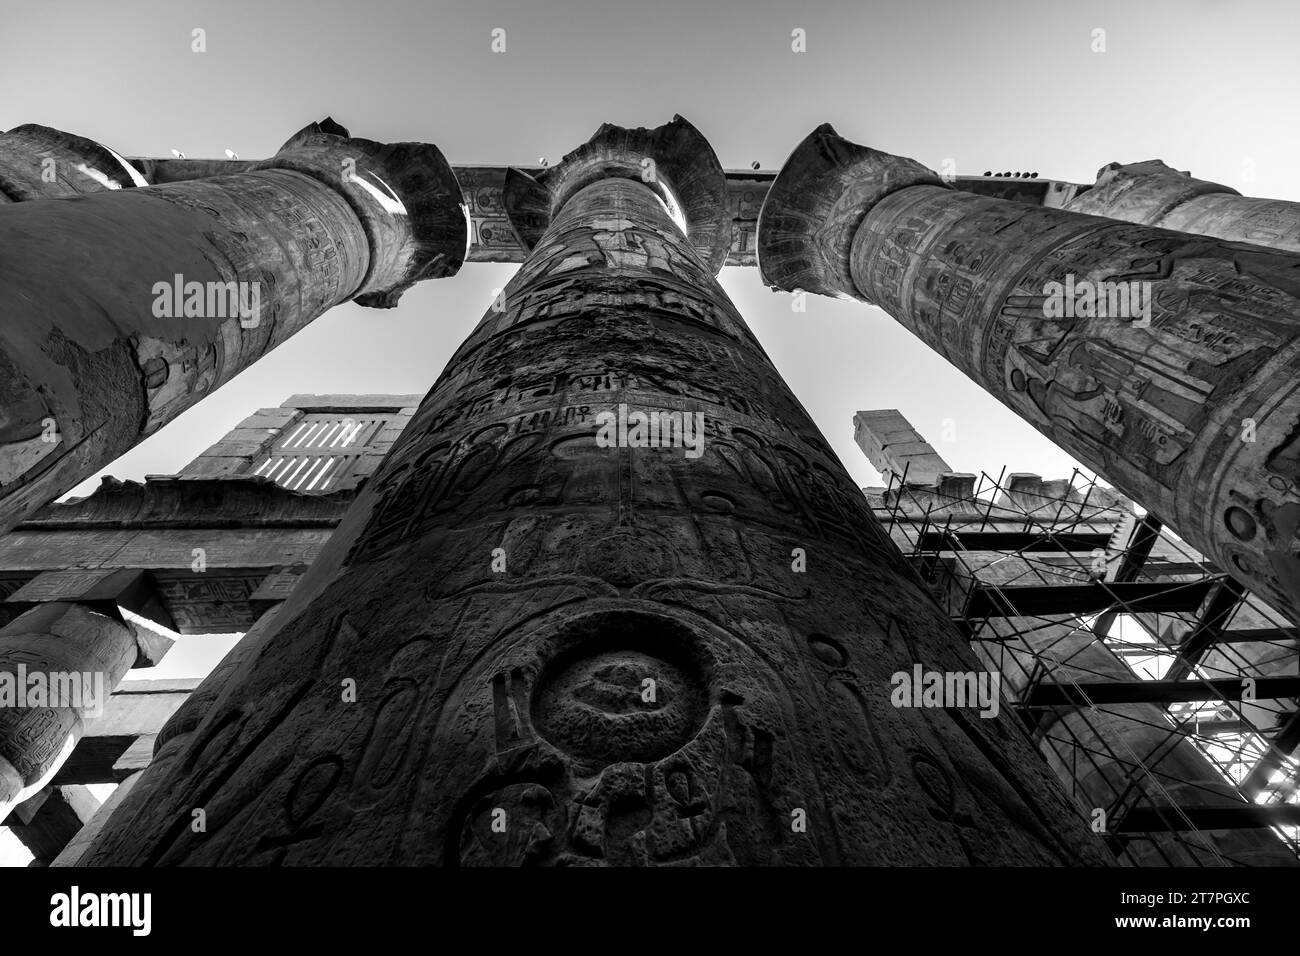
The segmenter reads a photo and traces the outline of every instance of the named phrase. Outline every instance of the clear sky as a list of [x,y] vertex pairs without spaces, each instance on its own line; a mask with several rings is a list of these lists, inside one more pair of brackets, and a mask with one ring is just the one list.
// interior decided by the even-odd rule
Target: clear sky
[[[454,164],[553,162],[588,138],[602,122],[654,126],[681,112],[709,138],[725,167],[776,167],[818,123],[830,121],[847,138],[938,167],[951,158],[959,175],[1019,169],[1085,183],[1106,163],[1157,159],[1253,195],[1298,200],[1296,102],[1300,84],[1300,4],[1292,0],[943,0],[816,0],[558,0],[435,2],[428,0],[66,0],[56,4],[0,0],[0,130],[32,121],[85,135],[130,156],[222,156],[228,147],[244,158],[264,158],[304,124],[330,115],[360,137],[435,142]],[[1064,478],[1076,463],[876,309],[809,296],[806,313],[792,313],[789,296],[765,290],[753,269],[726,268],[721,281],[859,485],[878,484],[879,478],[851,440],[855,410],[898,407],[957,471],[1023,471]],[[337,308],[104,471],[123,479],[176,471],[257,407],[274,406],[297,392],[425,392],[515,267],[470,263],[456,277],[418,285],[394,311]],[[492,29],[506,30],[506,52],[491,52]],[[806,53],[792,52],[791,31],[806,32]],[[192,52],[193,30],[205,30],[206,52]],[[1096,29],[1105,30],[1105,52],[1093,52]]]

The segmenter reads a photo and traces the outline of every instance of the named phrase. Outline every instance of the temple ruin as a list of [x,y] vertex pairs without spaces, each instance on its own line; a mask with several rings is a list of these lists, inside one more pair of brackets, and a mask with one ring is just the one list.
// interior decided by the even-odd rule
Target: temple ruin
[[[432,144],[363,141],[329,119],[305,128],[268,161],[131,159],[75,135],[30,125],[0,135],[1,286],[0,673],[96,673],[110,696],[95,705],[0,706],[0,815],[40,865],[1294,865],[1300,843],[1297,492],[1295,441],[1299,272],[1296,204],[1251,199],[1153,163],[1103,169],[1095,186],[1032,178],[948,176],[817,129],[777,171],[724,171],[704,135],[679,116],[654,129],[605,125],[553,167],[452,166]],[[854,435],[887,487],[858,489],[715,279],[725,265],[753,267],[777,290],[855,298],[878,306],[1106,481],[956,473],[896,409],[857,412]],[[410,285],[486,260],[521,265],[426,395],[299,395],[257,411],[177,474],[103,483],[91,496],[58,502],[69,490],[341,301],[390,308]],[[138,679],[182,636],[236,632],[244,637],[203,682]],[[996,688],[997,706],[898,698],[899,677],[915,670]],[[71,277],[48,254],[56,242],[88,264]],[[87,786],[118,785],[102,806]]]

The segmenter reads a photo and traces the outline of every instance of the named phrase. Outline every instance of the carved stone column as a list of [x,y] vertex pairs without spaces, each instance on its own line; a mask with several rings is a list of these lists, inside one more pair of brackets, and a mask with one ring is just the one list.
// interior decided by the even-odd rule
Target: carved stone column
[[[81,736],[85,718],[103,707],[104,701],[138,659],[138,647],[133,629],[122,621],[80,603],[54,602],[39,604],[0,629],[0,731],[0,821],[17,805],[42,789],[62,765]],[[75,690],[76,696],[50,697],[60,685]],[[20,695],[8,700],[12,688]],[[41,697],[35,697],[38,687],[44,686]]]
[[38,199],[59,198],[148,185],[144,177],[121,156],[107,147],[83,137],[35,124],[28,124],[0,134],[0,205]]
[[168,185],[88,195],[61,203],[12,203],[0,217],[0,457],[0,531],[123,453],[333,306],[351,299],[362,305],[387,308],[415,281],[455,274],[463,260],[468,233],[455,176],[436,146],[416,143],[383,144],[349,137],[345,129],[329,121],[307,127],[253,172]]
[[[954,629],[874,521],[868,506],[714,279],[727,250],[723,174],[707,141],[681,118],[654,130],[602,126],[591,141],[536,178],[512,173],[506,206],[530,257],[452,360],[335,534],[174,760],[152,767],[102,831],[88,862],[103,864],[314,864],[521,865],[1102,863],[1108,861],[1010,716],[982,720],[973,709],[892,708],[891,674],[919,663],[938,670],[975,669]],[[202,808],[207,832],[190,825]]]
[[[861,299],[880,307],[1074,457],[1173,526],[1189,543],[1294,620],[1300,620],[1300,486],[1300,256],[1159,229],[957,192],[916,162],[849,143],[822,125],[792,153],[769,193],[759,225],[760,270],[768,285]],[[1107,308],[1085,305],[1083,289],[1107,298]],[[1109,306],[1129,295],[1129,310]]]
[[50,782],[80,739],[86,716],[97,716],[130,668],[154,666],[173,645],[173,623],[145,572],[121,569],[52,571],[39,574],[7,598],[4,607],[22,612],[0,630],[0,818]]
[[1194,178],[1157,160],[1125,165],[1113,162],[1099,171],[1095,185],[1064,206],[1067,210],[1240,242],[1247,242],[1300,254],[1300,203],[1244,196],[1230,187]]

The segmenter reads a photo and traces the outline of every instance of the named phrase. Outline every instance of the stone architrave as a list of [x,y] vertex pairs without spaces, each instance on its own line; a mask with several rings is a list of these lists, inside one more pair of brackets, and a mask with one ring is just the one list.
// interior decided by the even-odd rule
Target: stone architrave
[[[681,118],[654,130],[602,126],[589,142],[537,177],[515,172],[505,190],[510,221],[531,254],[442,374],[323,552],[192,729],[162,745],[157,762],[109,820],[83,862],[108,865],[231,864],[550,865],[1103,864],[1109,861],[1008,711],[983,720],[976,707],[893,707],[896,672],[977,670],[951,624],[874,520],[868,505],[714,278],[727,252],[725,181],[711,147]],[[205,833],[191,825],[202,808]]]
[[345,129],[328,120],[303,129],[272,158],[236,175],[145,188],[106,191],[58,202],[15,203],[3,208],[0,233],[0,532],[106,465],[335,305],[348,300],[387,309],[416,281],[455,274],[463,260],[468,236],[459,186],[438,148],[420,143],[385,144],[350,137]]
[[853,298],[875,304],[1087,467],[1163,519],[1202,553],[1293,620],[1300,620],[1300,331],[1300,256],[1238,243],[958,192],[917,162],[851,143],[824,124],[795,149],[769,193],[759,224],[760,271],[771,287]]
[[1064,206],[1067,210],[1234,241],[1257,244],[1300,254],[1300,203],[1244,196],[1230,187],[1192,177],[1188,174],[1171,168],[1158,159],[1124,165],[1113,162],[1099,171],[1095,185]]

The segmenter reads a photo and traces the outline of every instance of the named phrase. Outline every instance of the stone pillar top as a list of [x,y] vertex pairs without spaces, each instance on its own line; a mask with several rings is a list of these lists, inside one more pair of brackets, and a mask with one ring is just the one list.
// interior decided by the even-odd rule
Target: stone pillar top
[[531,252],[561,208],[577,191],[604,178],[624,178],[642,182],[659,196],[684,229],[695,249],[716,275],[725,262],[732,242],[727,180],[710,142],[689,122],[677,114],[670,123],[654,128],[626,128],[605,122],[584,145],[565,155],[561,162],[534,175],[514,167],[508,169],[503,194],[503,207],[522,246]]
[[370,266],[355,300],[362,307],[394,308],[404,292],[418,281],[455,275],[465,260],[470,238],[466,209],[456,175],[440,150],[432,144],[411,142],[381,143],[351,136],[346,128],[327,118],[298,132],[270,159],[254,164],[253,170],[286,169],[305,174],[338,190],[348,201],[364,226],[371,248]]
[[[0,200],[24,201],[112,189],[146,186],[148,182],[126,159],[111,149],[91,139],[38,124],[25,124],[0,134]],[[53,160],[61,169],[56,169],[57,180],[53,183],[44,178],[43,160]]]
[[762,282],[773,288],[788,291],[800,290],[829,296],[857,298],[849,268],[851,243],[859,225],[874,205],[893,192],[914,185],[950,186],[937,173],[909,158],[896,156],[847,141],[829,124],[822,124],[803,140],[786,161],[770,189],[759,216],[757,236],[758,262]]
[[1174,208],[1196,197],[1212,194],[1241,195],[1235,189],[1219,184],[1194,178],[1187,172],[1175,170],[1158,158],[1131,164],[1111,163],[1099,170],[1095,184],[1065,206],[1069,211],[1132,220],[1131,216],[1123,215],[1123,210],[1133,208],[1142,210],[1141,221],[1155,222]]

